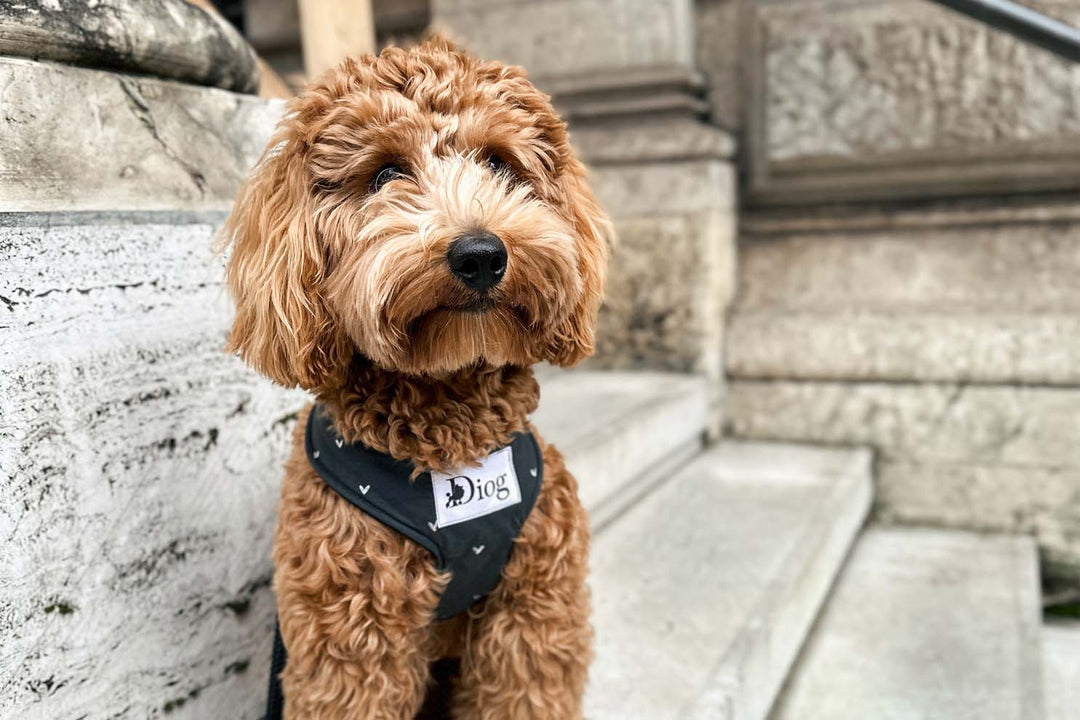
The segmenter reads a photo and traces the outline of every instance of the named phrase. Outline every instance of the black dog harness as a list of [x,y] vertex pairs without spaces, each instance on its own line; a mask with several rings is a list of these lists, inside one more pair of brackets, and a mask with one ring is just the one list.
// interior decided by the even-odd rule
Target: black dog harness
[[[411,480],[415,467],[410,461],[401,461],[357,443],[345,443],[337,434],[323,404],[311,410],[306,430],[305,443],[308,460],[325,483],[354,506],[427,549],[433,555],[437,569],[450,572],[451,578],[439,599],[435,620],[445,620],[463,612],[497,586],[515,540],[538,497],[543,475],[542,456],[536,439],[530,432],[516,434],[510,444],[493,452],[476,467],[462,467],[448,473],[426,472]],[[285,664],[285,649],[278,630],[272,663],[270,697],[267,720],[280,717],[281,699],[278,677]]]
[[306,436],[307,459],[326,484],[356,507],[432,552],[438,570],[450,570],[451,578],[440,599],[435,618],[440,621],[457,615],[497,586],[515,539],[538,498],[542,477],[542,460],[537,442],[531,433],[518,433],[509,445],[492,453],[477,467],[462,467],[449,473],[427,472],[410,481],[415,466],[358,444],[343,443],[325,410],[320,404],[310,414]]

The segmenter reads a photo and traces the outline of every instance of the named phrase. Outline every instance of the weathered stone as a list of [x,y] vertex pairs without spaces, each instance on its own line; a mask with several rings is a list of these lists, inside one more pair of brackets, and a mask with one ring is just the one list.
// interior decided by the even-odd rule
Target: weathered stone
[[612,262],[605,304],[601,314],[597,361],[612,367],[652,367],[685,372],[704,372],[712,359],[718,361],[719,357],[703,355],[706,347],[719,347],[720,324],[715,323],[732,292],[731,255],[734,218],[728,212],[618,219],[615,225],[620,242]]
[[898,313],[734,312],[729,319],[726,370],[733,377],[747,379],[837,380],[860,381],[864,380],[1046,384],[1080,385],[1080,319],[1075,315],[1048,314],[1010,315],[996,313],[951,315]]
[[1043,661],[1047,720],[1071,720],[1080,706],[1080,623],[1060,621],[1044,624],[1043,629],[1044,663]]
[[299,7],[299,3],[294,0],[244,0],[245,26],[245,35],[256,49],[262,54],[284,49],[295,50],[301,46]]
[[[912,0],[871,0],[853,3],[836,0],[784,0],[758,4],[750,44],[752,85],[761,91],[748,99],[759,104],[751,128],[755,196],[765,200],[802,198],[835,201],[851,198],[960,193],[1077,187],[1080,183],[1075,148],[1080,136],[1080,68],[976,21]],[[1075,25],[1080,19],[1075,3],[1058,0],[1042,0],[1031,5]]]
[[1036,533],[1042,555],[1044,576],[1050,579],[1059,579],[1073,586],[1080,582],[1080,478],[1073,477],[1071,481],[1071,493],[1066,501],[1058,505],[1045,508],[1035,517]]
[[679,213],[692,213],[704,210],[735,210],[735,182],[734,169],[730,163],[710,160],[616,165],[595,165],[590,171],[590,182],[603,206],[615,217],[648,215],[661,216]]
[[243,672],[263,675],[273,614],[269,553],[280,474],[295,411],[305,401],[303,394],[276,389],[221,351],[232,312],[209,244],[221,215],[10,215],[0,228],[0,244],[10,262],[0,284],[0,420],[0,535],[6,538],[0,572],[0,632],[6,640],[0,647],[0,714],[150,716],[205,695],[231,708],[220,716],[257,717],[250,694],[228,702],[220,696],[242,686],[263,687]]
[[244,93],[256,93],[259,85],[259,73],[254,52],[239,33],[221,17],[183,0],[23,0],[6,3],[0,13],[0,55],[57,61],[94,68],[149,75]]
[[372,0],[372,10],[374,18],[376,31],[381,35],[422,35],[431,22],[431,0]]
[[716,128],[688,118],[675,118],[664,120],[648,120],[631,124],[595,125],[591,124],[573,128],[571,132],[571,141],[584,161],[598,165],[631,162],[668,162],[682,160],[730,160],[735,152],[735,143],[730,135]]
[[1017,225],[1061,225],[1080,221],[1080,204],[1067,195],[1015,196],[1007,198],[986,195],[960,199],[926,199],[917,203],[879,203],[852,205],[793,206],[786,208],[755,208],[744,211],[741,227],[749,240],[797,236],[862,233],[872,236],[883,236],[893,232],[916,231],[924,234],[937,233],[949,238],[951,231],[963,228],[1004,228]]
[[982,720],[1043,720],[1038,562],[1029,538],[980,535],[941,530],[871,528],[860,537],[772,716],[778,720],[862,720],[869,718],[920,720],[927,718],[978,718]]
[[613,70],[591,71],[587,74],[541,78],[536,79],[539,88],[552,96],[556,108],[564,118],[571,122],[603,123],[616,126],[625,120],[633,123],[679,119],[696,120],[708,114],[708,104],[702,97],[703,77],[695,71],[681,65],[662,64],[653,66],[625,67]]
[[931,226],[877,227],[841,231],[795,232],[776,237],[746,238],[740,244],[738,311],[849,313],[854,310],[887,314],[954,314],[1003,313],[1009,315],[1042,313],[1074,314],[1080,310],[1080,222],[1068,215],[1057,219],[1052,214],[1041,221],[948,227],[946,218]]
[[743,29],[740,19],[740,11],[745,5],[739,0],[697,0],[695,4],[696,52],[696,65],[706,74],[712,121],[729,130],[738,130],[742,124],[743,103],[747,100],[742,96],[742,64],[746,58]]
[[601,165],[592,167],[591,182],[600,200],[615,219],[619,238],[609,275],[605,306],[601,313],[595,366],[624,369],[655,369],[702,373],[709,379],[710,436],[719,434],[723,391],[722,320],[734,289],[735,213],[735,183],[733,167],[727,162],[712,159]]
[[1080,491],[1079,346],[1080,324],[1075,319],[1080,302],[1075,279],[1080,263],[1075,205],[1043,203],[999,206],[930,204],[902,211],[873,209],[845,214],[791,213],[754,217],[740,249],[739,292],[731,318],[726,366],[732,378],[727,409],[734,433],[750,437],[870,445],[880,452],[877,512],[886,521],[1037,533],[1048,574],[1080,577],[1080,520],[1076,516]]
[[690,67],[693,61],[692,8],[689,0],[659,0],[645,3],[620,0],[553,0],[535,3],[522,3],[511,0],[432,0],[432,15],[436,24],[449,30],[453,38],[460,41],[478,55],[525,66],[542,86],[545,77],[575,74],[597,70],[668,64]]
[[623,369],[659,369],[703,374],[709,381],[710,432],[719,431],[723,375],[721,348],[723,327],[720,321],[732,293],[734,214],[715,210],[693,214],[621,219],[615,223],[620,242],[610,270],[605,303],[600,315],[595,366]]
[[620,505],[628,491],[628,480],[640,477],[643,471],[666,461],[686,448],[700,448],[706,423],[706,383],[702,378],[664,373],[572,372],[556,372],[540,378],[542,402],[532,419],[546,441],[558,447],[567,460],[567,466],[579,481],[579,494],[594,524],[600,519],[597,509]]
[[0,58],[0,86],[4,87],[4,112],[0,119],[0,211],[136,210],[159,209],[228,209],[239,186],[263,150],[283,105],[220,90],[17,59]]
[[1001,464],[882,461],[876,468],[877,491],[875,501],[877,515],[883,522],[1036,534],[1044,559],[1044,575],[1072,580],[1080,576],[1080,470],[1073,468],[1020,466]]
[[[882,0],[845,4],[832,0],[795,1],[767,4],[761,18],[767,38],[764,50],[767,76],[766,110],[769,159],[773,162],[826,157],[883,157],[906,151],[999,146],[1003,141],[1080,141],[1080,107],[1074,96],[1080,85],[1080,68],[992,28],[954,13],[907,0]],[[1080,12],[1071,1],[1031,2],[1031,5],[1073,24],[1080,20]]]
[[590,671],[585,715],[596,718],[685,718],[747,720],[764,718],[867,513],[871,490],[868,452],[729,441],[722,443],[690,463],[596,537],[591,552],[591,579],[597,657]]
[[880,518],[890,522],[1036,533],[1048,575],[1075,578],[1080,575],[1080,389],[991,385],[733,381],[729,382],[726,411],[732,432],[738,437],[871,446],[879,453],[877,507]]
[[877,491],[875,501],[879,518],[884,522],[905,524],[962,527],[978,530],[1031,533],[1036,530],[1038,517],[1051,509],[1075,501],[1080,471],[1074,468],[1033,467],[966,462],[946,463],[886,460],[878,463],[876,470]]
[[1080,468],[1080,389],[1013,386],[988,386],[953,384],[906,384],[764,381],[730,381],[727,407],[733,433],[739,437],[873,446],[887,460],[955,462],[1047,468],[1060,467]]

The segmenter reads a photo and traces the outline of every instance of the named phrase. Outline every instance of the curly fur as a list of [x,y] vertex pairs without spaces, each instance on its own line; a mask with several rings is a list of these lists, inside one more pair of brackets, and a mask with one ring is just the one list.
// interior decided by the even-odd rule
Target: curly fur
[[[410,50],[395,48],[339,66],[293,101],[224,228],[231,249],[226,275],[238,309],[228,347],[277,383],[306,388],[326,404],[341,436],[414,463],[419,472],[475,463],[525,428],[540,394],[529,365],[543,360],[569,367],[590,354],[610,243],[610,225],[586,185],[584,168],[570,149],[564,124],[519,68],[478,60],[437,38]],[[282,676],[287,718],[413,718],[429,690],[432,663],[441,658],[461,659],[445,712],[456,719],[579,718],[590,653],[587,588],[588,522],[575,483],[556,450],[541,441],[546,470],[540,497],[520,533],[499,587],[464,616],[434,624],[439,595],[449,578],[437,571],[429,552],[355,508],[323,483],[305,459],[303,412],[286,469],[274,554],[279,617],[290,659]],[[476,293],[454,279],[445,257],[450,242],[474,228],[500,236],[508,254],[504,280],[477,305]],[[375,190],[371,177],[388,162],[403,167],[404,175]]]

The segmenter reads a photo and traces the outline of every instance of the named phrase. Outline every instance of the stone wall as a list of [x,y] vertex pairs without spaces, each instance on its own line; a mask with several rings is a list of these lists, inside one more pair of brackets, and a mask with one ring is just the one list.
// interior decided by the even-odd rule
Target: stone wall
[[865,210],[842,218],[748,219],[740,245],[739,290],[731,321],[728,353],[730,430],[737,436],[873,446],[877,451],[877,512],[886,521],[1037,533],[1050,575],[1080,576],[1080,321],[1080,297],[1075,280],[1080,269],[1080,204],[1009,204],[946,206],[935,205],[881,212]]
[[[699,0],[699,37],[729,37],[734,22],[738,51],[698,49],[699,60],[717,97],[712,113],[742,140],[746,208],[740,219],[737,292],[730,317],[725,363],[729,379],[728,430],[738,436],[873,446],[877,451],[877,515],[885,521],[1036,533],[1048,574],[1080,578],[1080,459],[1071,448],[1080,445],[1080,296],[1076,292],[1080,236],[1080,67],[924,0]],[[1080,22],[1076,3],[1041,0],[1030,5],[1069,22]]]
[[[699,50],[700,60],[715,90],[715,116],[745,140],[749,197],[757,204],[834,202],[840,200],[1071,190],[1080,189],[1080,67],[924,0],[698,0],[699,37],[727,41],[727,49]],[[1080,23],[1080,8],[1069,0],[1040,0],[1025,4],[1074,24]]]
[[5,95],[0,124],[0,206],[9,211],[0,220],[0,470],[0,639],[0,716],[48,720],[85,717],[257,718],[262,713],[273,613],[269,551],[283,458],[302,395],[272,387],[222,350],[232,312],[211,242],[238,184],[266,141],[281,107],[225,91],[24,60],[0,60]]

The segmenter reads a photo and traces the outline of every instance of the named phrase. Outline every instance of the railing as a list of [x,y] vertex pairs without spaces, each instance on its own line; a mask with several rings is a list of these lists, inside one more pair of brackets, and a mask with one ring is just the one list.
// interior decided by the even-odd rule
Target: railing
[[931,0],[941,5],[947,7],[1074,62],[1080,63],[1080,30],[1009,0]]

